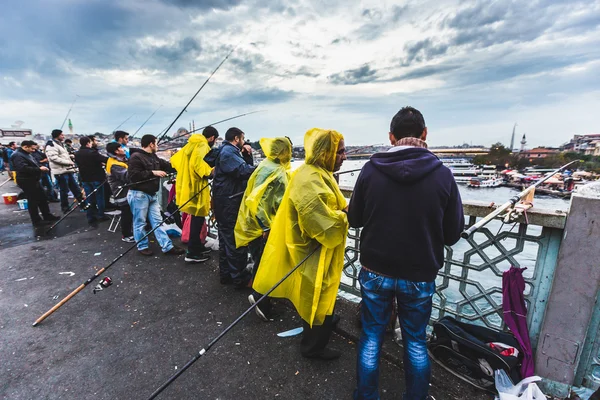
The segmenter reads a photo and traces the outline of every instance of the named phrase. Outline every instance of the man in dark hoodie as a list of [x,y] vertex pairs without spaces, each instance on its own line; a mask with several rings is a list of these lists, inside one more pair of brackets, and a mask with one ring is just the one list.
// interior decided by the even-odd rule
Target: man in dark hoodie
[[422,114],[412,107],[404,107],[392,118],[389,136],[392,147],[388,152],[374,154],[363,168],[355,186],[348,213],[350,227],[361,228],[360,257],[362,268],[359,275],[363,300],[361,310],[362,333],[358,348],[357,386],[354,399],[378,399],[379,359],[385,331],[392,314],[392,302],[396,299],[404,346],[404,360],[406,385],[405,400],[423,400],[429,398],[430,365],[426,344],[426,328],[431,315],[436,276],[444,261],[444,246],[456,244],[464,227],[464,218],[460,194],[451,172],[426,146],[427,129]]
[[[96,227],[98,222],[105,221],[109,219],[104,213],[105,209],[104,183],[106,176],[103,166],[107,161],[107,157],[99,153],[98,149],[94,145],[94,141],[89,137],[85,136],[80,139],[80,150],[75,153],[75,160],[79,168],[80,177],[86,196],[86,202],[91,205],[87,210],[87,216],[88,222],[91,226]],[[95,193],[90,196],[93,191]]]
[[152,257],[153,253],[149,246],[149,238],[141,239],[145,234],[145,228],[148,221],[155,228],[154,235],[164,254],[179,255],[186,253],[184,249],[174,245],[162,226],[158,226],[162,221],[157,193],[160,188],[160,178],[166,176],[168,172],[175,172],[169,162],[159,158],[156,154],[158,147],[156,143],[156,137],[152,135],[144,135],[141,139],[142,150],[131,155],[128,165],[128,173],[130,181],[134,184],[130,189],[127,195],[127,199],[133,215],[133,231],[139,254]]

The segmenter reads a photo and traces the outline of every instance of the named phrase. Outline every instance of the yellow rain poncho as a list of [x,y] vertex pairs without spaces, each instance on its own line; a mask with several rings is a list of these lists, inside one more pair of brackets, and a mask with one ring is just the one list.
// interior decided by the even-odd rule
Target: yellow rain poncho
[[211,168],[203,159],[210,150],[210,146],[205,137],[201,134],[192,134],[188,140],[188,142],[181,150],[171,157],[170,161],[172,165],[178,172],[176,182],[176,204],[182,205],[198,192],[202,190],[200,194],[183,207],[181,211],[194,216],[204,217],[208,216],[210,208],[210,188],[203,189],[208,183],[208,178],[211,173]]
[[311,325],[322,325],[326,315],[332,315],[341,278],[348,225],[347,216],[342,210],[346,208],[346,202],[332,174],[334,168],[338,143],[344,138],[338,132],[314,128],[308,131],[305,136],[306,163],[294,172],[272,225],[261,263],[254,281],[253,288],[260,293],[265,293],[315,248],[320,245],[320,249],[308,259],[269,296],[290,299],[301,317]]
[[290,177],[290,163],[292,152],[291,142],[288,138],[283,137],[271,139],[264,138],[259,141],[266,158],[259,165],[250,177],[239,211],[234,231],[237,248],[245,246],[262,235],[265,230],[269,229],[281,202]]

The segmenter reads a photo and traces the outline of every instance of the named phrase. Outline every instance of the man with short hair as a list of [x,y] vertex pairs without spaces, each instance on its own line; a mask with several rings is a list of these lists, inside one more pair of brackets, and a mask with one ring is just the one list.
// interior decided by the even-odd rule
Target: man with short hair
[[[50,222],[58,220],[60,218],[51,214],[45,194],[40,184],[41,173],[49,171],[47,167],[39,166],[31,155],[35,150],[36,143],[30,140],[26,140],[21,143],[21,147],[12,154],[11,159],[16,175],[16,180],[17,184],[23,191],[28,202],[28,210],[32,224],[36,227],[40,226],[45,222]],[[40,217],[39,212],[41,212],[43,219]]]
[[245,159],[242,153],[242,149],[251,153],[251,149],[245,148],[245,133],[238,128],[233,127],[227,130],[223,144],[217,154],[213,153],[205,159],[209,165],[213,164],[215,168],[213,184],[213,202],[214,212],[218,226],[220,283],[225,284],[233,284],[238,288],[246,288],[250,280],[250,272],[246,269],[248,258],[248,247],[236,247],[234,231],[241,200],[249,178],[255,169],[250,163],[251,159]]
[[60,192],[61,209],[65,213],[69,211],[71,207],[68,200],[68,195],[69,189],[74,196],[81,205],[84,201],[83,196],[74,175],[75,164],[73,160],[74,156],[69,154],[63,143],[65,139],[63,132],[59,129],[52,130],[52,140],[46,145],[45,152],[48,157],[50,163],[50,167],[59,184]]
[[105,207],[104,187],[103,186],[106,176],[102,165],[107,162],[108,158],[100,154],[95,146],[94,148],[92,139],[88,136],[80,137],[80,149],[75,154],[75,160],[79,168],[80,177],[86,196],[86,202],[90,205],[87,209],[87,219],[90,226],[97,227],[97,223],[109,220],[109,217],[104,215]]
[[66,139],[64,142],[64,146],[67,151],[70,155],[74,155],[75,154],[75,150],[73,147],[72,143],[73,143],[71,139]]
[[432,301],[437,273],[444,263],[444,246],[456,244],[464,227],[464,217],[460,195],[452,173],[427,147],[426,140],[428,132],[422,113],[411,107],[404,107],[392,118],[389,139],[393,147],[387,152],[377,153],[364,165],[354,188],[348,214],[350,226],[361,229],[360,248],[360,259],[362,266],[359,276],[362,298],[361,316],[362,332],[358,348],[357,385],[354,396],[355,400],[378,399],[379,360],[386,327],[391,317],[394,299],[398,306],[398,316],[402,332],[406,389],[404,400],[427,400],[430,377],[430,366],[426,343],[426,330],[432,310]]
[[39,166],[43,166],[49,169],[42,172],[40,180],[40,184],[45,192],[47,200],[50,202],[59,202],[58,195],[56,191],[52,182],[51,172],[49,168],[49,163],[46,154],[42,152],[39,148],[37,143],[33,146],[34,150],[31,155]]
[[162,222],[157,193],[160,188],[160,178],[167,176],[167,172],[175,172],[169,162],[159,158],[156,154],[157,150],[156,137],[152,135],[144,135],[141,140],[142,151],[136,152],[131,156],[128,166],[129,178],[132,183],[141,182],[131,186],[127,197],[134,219],[133,224],[135,241],[140,254],[146,256],[152,256],[153,252],[149,247],[149,241],[147,237],[141,240],[145,234],[145,227],[148,221],[155,228],[154,235],[160,246],[163,254],[178,255],[185,253],[184,249],[174,246],[163,227],[159,226]]
[[212,173],[212,169],[204,160],[205,156],[209,153],[219,135],[217,129],[208,125],[201,134],[194,134],[190,136],[186,145],[171,158],[171,163],[178,172],[176,183],[176,202],[178,206],[184,206],[179,210],[190,215],[190,230],[188,248],[185,258],[185,262],[192,263],[200,263],[209,259],[210,250],[200,241],[200,234],[206,218],[209,214],[211,201],[208,180]]
[[131,158],[130,157],[130,151],[127,145],[129,140],[129,133],[127,132],[118,130],[114,132],[114,142],[118,143],[123,149],[125,153],[127,159]]
[[338,171],[346,158],[346,150],[343,136],[337,131],[314,128],[305,133],[306,162],[293,174],[271,227],[271,231],[252,288],[259,293],[266,293],[297,265],[302,264],[268,296],[289,299],[294,305],[303,321],[303,335],[300,346],[302,356],[322,360],[332,360],[340,357],[341,352],[327,348],[335,324],[334,310],[344,262],[344,254],[348,228],[346,201],[332,173]]
[[108,182],[111,188],[115,198],[114,202],[121,211],[121,217],[120,221],[122,237],[122,241],[129,243],[134,243],[135,239],[133,235],[133,216],[127,200],[128,187],[122,187],[129,183],[127,158],[123,149],[117,142],[111,142],[106,145],[106,150],[109,157],[105,168],[108,178]]

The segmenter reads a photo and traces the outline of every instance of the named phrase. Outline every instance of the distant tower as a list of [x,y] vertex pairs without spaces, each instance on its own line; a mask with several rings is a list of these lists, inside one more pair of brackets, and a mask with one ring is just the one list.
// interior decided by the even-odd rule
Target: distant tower
[[513,128],[511,140],[509,149],[512,153],[514,150],[514,145],[515,135],[517,123],[515,123]]
[[524,133],[522,139],[520,143],[521,143],[521,147],[520,151],[522,152],[526,149],[525,148],[527,142],[526,140],[526,136]]

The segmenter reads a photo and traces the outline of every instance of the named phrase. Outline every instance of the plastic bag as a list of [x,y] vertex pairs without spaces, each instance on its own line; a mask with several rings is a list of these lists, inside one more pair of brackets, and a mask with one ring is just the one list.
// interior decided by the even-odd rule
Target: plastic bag
[[535,382],[542,380],[539,376],[535,376],[529,377],[514,385],[508,375],[504,370],[495,370],[495,378],[496,388],[499,394],[496,398],[496,400],[547,400],[546,396],[541,391]]

